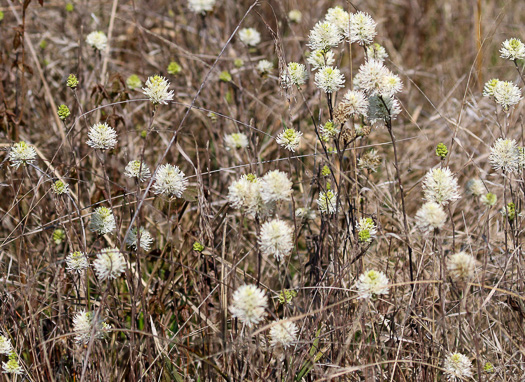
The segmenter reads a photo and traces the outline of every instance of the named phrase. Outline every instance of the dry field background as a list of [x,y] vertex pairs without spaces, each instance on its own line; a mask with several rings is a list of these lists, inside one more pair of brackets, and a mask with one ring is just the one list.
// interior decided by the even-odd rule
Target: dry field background
[[[493,77],[523,85],[513,62],[499,58],[500,43],[511,37],[525,39],[525,18],[521,1],[398,0],[392,1],[220,0],[206,17],[190,12],[186,0],[107,1],[72,0],[73,9],[66,10],[66,1],[1,1],[0,33],[0,333],[10,339],[24,375],[1,374],[1,380],[56,381],[329,381],[445,381],[444,359],[452,352],[463,353],[472,363],[472,381],[519,381],[525,379],[523,219],[519,214],[510,226],[499,210],[512,199],[519,213],[524,195],[523,172],[504,176],[489,164],[490,147],[501,136],[523,143],[522,102],[506,113],[490,99],[482,96],[483,84]],[[406,232],[391,139],[387,127],[377,127],[339,154],[325,154],[316,135],[317,124],[326,122],[328,113],[325,95],[314,86],[314,73],[301,89],[282,90],[277,77],[288,61],[305,63],[309,30],[325,15],[327,9],[337,5],[369,13],[377,23],[377,40],[389,54],[386,64],[405,84],[398,96],[403,111],[393,123],[409,228]],[[262,254],[257,242],[265,216],[254,219],[228,204],[228,187],[244,173],[262,175],[277,168],[293,181],[293,199],[278,205],[274,214],[294,228],[294,250],[282,263]],[[443,229],[427,236],[420,232],[414,218],[423,201],[422,180],[428,170],[441,164],[434,150],[441,141],[450,148],[445,162],[459,181],[461,198],[445,208],[449,217]],[[189,186],[182,198],[171,199],[145,191],[150,182],[138,184],[122,174],[128,161],[143,158],[153,172],[159,164],[174,163],[188,176]],[[83,274],[67,271],[65,258],[73,251],[84,251],[91,261],[106,246],[123,249],[126,271],[114,280],[100,281],[91,265]],[[244,283],[259,285],[269,298],[266,319],[249,329],[229,312],[233,292]],[[131,90],[125,81],[133,73],[143,81],[155,74],[166,76],[175,95],[172,103],[154,107],[139,89]],[[112,326],[104,338],[77,344],[72,318],[81,310],[91,311]],[[358,299],[355,286],[360,274],[369,269],[383,271],[390,281],[389,293],[373,299]],[[466,282],[454,281],[444,267],[447,258],[462,250],[477,258],[476,274]],[[86,144],[89,127],[103,120],[118,132],[118,145],[112,150],[95,150]],[[345,75],[347,90],[364,57],[362,47],[346,44],[337,49],[337,65]],[[285,350],[270,345],[269,331],[277,318],[293,321],[299,329],[296,342]],[[95,207],[111,207],[118,227],[112,234],[99,236],[87,229]],[[329,181],[338,185],[342,197],[337,215],[320,214],[316,200]],[[123,241],[133,219],[133,226],[145,226],[155,239],[149,251],[129,249]],[[8,162],[11,146],[23,140],[37,147],[36,162],[16,168]],[[468,180],[480,177],[499,202],[488,208],[465,190]],[[273,139],[287,126],[303,132],[301,146],[294,154],[280,147]],[[370,216],[377,224],[378,235],[369,243],[359,243],[354,222]],[[86,45],[85,36],[96,29],[109,36],[109,52],[99,52]],[[261,33],[262,42],[250,49],[233,33],[237,28],[254,27]],[[373,147],[381,159],[377,172],[359,168],[355,163]],[[241,150],[226,150],[225,134],[245,132],[250,146]],[[60,178],[70,184],[69,196],[55,196],[50,186]],[[255,68],[261,58],[274,62],[273,74],[261,76]],[[317,213],[314,220],[296,218],[295,211],[308,206]],[[284,289],[298,292],[289,304],[280,304],[278,297]],[[57,106],[67,104],[72,113],[64,122],[57,117]],[[287,15],[292,8],[302,11],[302,22],[293,24]],[[178,62],[183,70],[173,76],[166,71],[171,61]],[[71,72],[80,80],[75,91],[65,85]],[[407,237],[412,251],[413,284],[411,280]],[[220,80],[223,70],[231,74],[231,81]],[[326,164],[332,169],[330,176],[320,174]],[[334,96],[336,105],[344,94],[343,89]],[[195,251],[196,241],[205,247]]]

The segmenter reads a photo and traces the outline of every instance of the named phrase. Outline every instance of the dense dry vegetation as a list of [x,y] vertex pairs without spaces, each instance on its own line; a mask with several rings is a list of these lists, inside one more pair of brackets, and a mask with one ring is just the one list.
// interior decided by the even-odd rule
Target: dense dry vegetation
[[[525,379],[525,264],[522,249],[524,218],[520,212],[525,195],[523,153],[516,146],[518,162],[514,169],[496,170],[493,146],[500,137],[524,146],[523,101],[506,109],[483,94],[484,83],[495,77],[523,88],[523,61],[500,58],[501,43],[513,37],[525,40],[525,18],[522,1],[399,0],[395,1],[218,0],[210,13],[192,13],[186,0],[70,0],[2,0],[0,28],[0,336],[0,360],[7,369],[9,356],[22,374],[2,373],[1,380],[56,381],[435,381],[443,380],[518,381]],[[376,41],[389,53],[384,65],[401,78],[404,89],[396,94],[401,114],[368,128],[370,115],[351,116],[330,139],[322,138],[326,122],[334,119],[360,68],[370,58],[358,43],[341,42],[333,51],[335,64],[345,76],[345,88],[328,95],[315,85],[315,73],[308,62],[310,29],[334,6],[368,13],[377,23]],[[257,213],[236,206],[230,192],[242,175],[255,174],[264,184],[265,174],[278,169],[292,182],[292,192],[276,201],[270,195]],[[453,197],[441,207],[447,222],[425,233],[416,215],[423,205],[429,169],[451,169]],[[246,284],[257,286],[267,297],[264,318],[250,326],[235,307],[235,290]],[[159,192],[159,170],[168,163],[180,168],[188,181],[183,193],[171,197]],[[152,104],[142,90],[149,76],[164,75],[174,95],[166,104]],[[101,121],[116,129],[118,143],[105,150],[88,145],[88,132]],[[106,279],[96,262],[105,247],[120,250],[123,272]],[[290,61],[305,64],[310,76],[304,85],[282,88],[281,77]],[[292,153],[275,140],[287,127],[302,132],[301,145]],[[361,275],[372,269],[389,284],[365,297]],[[289,243],[280,262],[266,246],[268,226],[276,219],[277,244]],[[142,160],[153,175],[142,182],[125,174],[131,160]],[[13,153],[20,141],[34,146],[36,158],[13,166]],[[116,222],[107,232],[95,231],[98,207],[106,207]],[[102,31],[108,36],[107,49],[97,50],[85,42],[92,31]],[[76,252],[85,253],[89,262],[82,272],[69,270],[68,256]],[[262,41],[249,47],[240,40],[240,30],[252,27],[260,32]],[[318,210],[319,197],[336,191],[333,214]],[[449,371],[453,354],[468,371],[462,377]],[[230,148],[230,133],[247,136],[242,148]],[[135,247],[126,245],[133,228],[145,227]],[[264,59],[274,64],[269,72],[261,73],[259,62]],[[438,143],[446,144],[449,155],[435,155]],[[79,80],[75,88],[65,85],[71,73]],[[289,12],[295,9],[303,15],[299,22]],[[133,73],[144,85],[133,87]],[[80,331],[82,317],[89,330]],[[364,221],[372,226],[363,234]]]

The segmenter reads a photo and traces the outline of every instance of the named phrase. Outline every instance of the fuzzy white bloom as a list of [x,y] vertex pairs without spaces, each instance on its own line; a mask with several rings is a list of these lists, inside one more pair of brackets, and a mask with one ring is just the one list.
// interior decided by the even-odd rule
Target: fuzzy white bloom
[[95,339],[99,339],[103,338],[106,333],[112,327],[103,320],[99,318],[96,323],[94,320],[94,316],[93,312],[87,312],[83,310],[76,313],[73,319],[73,331],[75,334],[75,341],[80,344],[87,344],[90,342],[92,331]]
[[116,248],[105,248],[100,251],[97,255],[97,257],[93,263],[94,268],[98,278],[102,281],[107,279],[116,278],[125,270],[125,260],[123,254]]
[[381,158],[377,153],[375,149],[371,149],[371,150],[365,153],[359,158],[358,163],[358,168],[363,169],[367,169],[376,172],[378,167],[379,166],[381,162]]
[[382,96],[393,96],[397,93],[401,91],[403,87],[403,84],[399,76],[391,73],[391,72],[383,78],[383,82],[381,87],[379,91]]
[[358,291],[358,298],[374,298],[380,295],[384,295],[388,294],[389,289],[388,285],[389,281],[385,274],[381,271],[369,270],[361,274],[356,284],[356,287]]
[[289,255],[292,251],[294,247],[293,238],[293,229],[285,222],[277,219],[262,224],[259,240],[258,240],[262,253],[267,256],[274,256],[277,262],[281,262],[283,258]]
[[287,128],[280,133],[276,138],[276,142],[284,148],[293,152],[298,148],[302,137],[303,133],[292,128]]
[[467,281],[473,277],[476,269],[476,259],[472,256],[463,251],[452,255],[448,257],[447,262],[447,269],[452,279],[457,281],[460,280]]
[[424,199],[428,201],[444,205],[459,199],[460,198],[459,187],[456,179],[448,167],[446,168],[435,168],[428,171],[423,181]]
[[515,105],[521,101],[522,97],[520,88],[513,83],[508,81],[498,81],[493,89],[493,95],[496,103],[502,106],[506,111],[511,106]]
[[271,338],[270,343],[271,347],[281,347],[285,349],[293,345],[297,342],[298,338],[297,336],[299,329],[295,323],[290,321],[282,320],[277,320],[271,328],[269,333]]
[[281,74],[281,85],[285,88],[289,88],[295,85],[299,87],[305,83],[308,77],[308,73],[304,64],[300,64],[295,62],[289,62],[287,66],[286,72]]
[[347,26],[346,30],[345,35],[350,42],[353,43],[357,42],[360,45],[369,45],[373,40],[377,33],[376,30],[376,23],[371,16],[366,13],[362,12],[358,12],[350,15],[350,19],[349,28]]
[[81,273],[82,272],[87,268],[88,268],[89,264],[87,257],[84,253],[79,251],[75,251],[66,257],[66,269],[73,272],[77,272]]
[[114,216],[110,208],[104,207],[97,207],[92,215],[89,227],[92,232],[96,232],[100,235],[104,235],[113,231],[116,229],[116,225]]
[[261,181],[261,187],[260,192],[263,203],[271,203],[281,201],[285,201],[290,200],[292,192],[292,183],[289,179],[287,174],[278,170],[273,170],[264,175]]
[[160,166],[155,176],[155,183],[153,186],[155,194],[161,194],[170,197],[175,197],[180,198],[186,189],[188,184],[187,180],[184,173],[180,170],[178,166],[174,166],[170,164],[166,164]]
[[479,199],[482,204],[488,207],[490,207],[494,206],[497,202],[497,195],[494,194],[489,192],[484,195],[480,196],[480,198]]
[[313,50],[321,50],[326,51],[332,48],[337,46],[342,40],[342,36],[338,27],[338,26],[331,22],[325,21],[319,21],[310,32],[309,37],[309,42],[307,45]]
[[224,139],[224,143],[227,150],[234,150],[243,149],[247,147],[249,143],[248,138],[245,133],[235,133],[231,134],[225,135]]
[[340,33],[343,34],[343,32],[349,28],[350,20],[350,14],[341,7],[337,6],[327,10],[327,13],[324,20],[335,25],[338,27]]
[[322,213],[331,214],[335,213],[336,211],[337,193],[330,190],[325,191],[327,192],[320,192],[317,201],[318,207],[319,209]]
[[169,91],[170,84],[163,76],[155,75],[148,78],[144,88],[142,88],[143,92],[150,100],[154,104],[166,104],[173,99],[174,95],[174,90]]
[[89,140],[86,143],[91,147],[97,149],[112,149],[116,146],[117,142],[117,135],[115,130],[106,123],[98,123],[93,125],[90,129],[88,133]]
[[216,0],[188,0],[188,6],[190,10],[196,13],[204,14],[211,11],[216,2]]
[[376,226],[374,222],[371,218],[361,218],[357,223],[356,227],[358,232],[359,241],[368,243],[374,238],[375,238],[377,234],[377,230]]
[[126,166],[124,172],[124,176],[131,178],[135,178],[139,180],[139,182],[143,182],[151,177],[151,172],[149,168],[145,163],[138,160],[131,160]]
[[4,362],[2,363],[3,373],[19,375],[23,375],[24,373],[23,369],[20,365],[17,359],[17,355],[15,353],[11,353],[8,362]]
[[25,165],[28,163],[32,163],[35,161],[37,154],[35,148],[31,145],[30,145],[23,141],[14,144],[11,149],[9,153],[9,158],[11,165],[17,170],[21,164]]
[[297,208],[295,212],[295,216],[298,218],[308,220],[312,220],[316,219],[316,214],[314,210],[309,208],[310,207],[300,207],[302,208]]
[[388,120],[397,118],[395,117],[400,114],[401,110],[398,100],[392,97],[383,97],[375,95],[368,99],[368,109],[367,116],[370,123],[374,125],[384,125]]
[[302,13],[298,9],[294,9],[289,11],[288,16],[290,20],[291,21],[295,23],[300,23],[302,20]]
[[315,70],[323,68],[327,66],[332,66],[335,62],[334,54],[331,50],[326,52],[322,50],[313,50],[307,59],[307,62],[312,66],[312,70],[316,71]]
[[520,155],[518,147],[515,140],[505,139],[499,138],[494,144],[489,155],[489,159],[494,169],[509,172],[516,172],[518,168]]
[[377,43],[376,43],[369,45],[366,50],[368,59],[372,59],[383,62],[387,57],[388,59],[388,55],[384,47]]
[[102,51],[106,49],[107,43],[107,37],[104,32],[100,31],[94,31],[90,33],[89,33],[86,38],[86,43],[92,47],[98,50]]
[[243,208],[249,215],[253,216],[263,211],[264,207],[261,197],[261,180],[251,173],[247,175],[244,175],[238,180],[232,183],[229,188],[228,200],[232,207],[239,209]]
[[437,229],[441,229],[444,225],[447,218],[447,216],[442,206],[436,203],[432,202],[426,202],[418,211],[415,218],[417,226],[425,233],[431,232]]
[[69,192],[69,185],[61,180],[54,181],[51,187],[52,191],[57,195],[61,195],[68,194]]
[[460,353],[456,352],[448,355],[445,360],[444,365],[445,372],[447,376],[447,381],[462,381],[473,377],[472,368],[472,364],[468,357]]
[[[139,234],[140,232],[140,246],[145,252],[149,251],[154,240],[152,236],[149,231],[147,231],[144,227],[140,227]],[[130,231],[126,239],[127,246],[132,248],[136,251],[138,241],[137,228],[135,227],[130,230]]]
[[399,78],[393,74],[389,69],[385,67],[382,61],[370,59],[368,61],[361,65],[354,79],[354,86],[359,89],[363,90],[369,94],[373,95],[378,93],[382,95],[392,95],[393,91],[401,86]]
[[265,292],[256,286],[247,284],[240,287],[233,293],[232,299],[232,303],[229,309],[234,318],[238,318],[242,323],[249,327],[256,325],[263,320],[266,314],[265,310],[267,306],[268,302]]
[[483,195],[486,191],[486,189],[482,180],[478,178],[474,178],[476,179],[470,179],[467,183],[466,187],[468,193],[473,195],[475,196],[479,196]]
[[244,28],[239,31],[239,37],[241,41],[245,44],[249,46],[255,46],[259,44],[261,40],[261,36],[260,34],[256,29],[252,28]]
[[483,96],[488,97],[494,96],[494,89],[496,85],[501,81],[499,80],[494,78],[486,82],[483,89]]
[[270,61],[264,59],[259,61],[256,67],[256,70],[262,75],[270,73],[273,71],[274,67],[273,63]]
[[525,44],[519,39],[515,38],[511,38],[503,42],[500,51],[502,58],[514,61],[515,60],[521,60],[525,59]]
[[342,101],[344,104],[344,110],[347,115],[366,115],[368,110],[369,103],[367,98],[363,91],[357,90],[349,90],[344,96]]
[[12,344],[10,339],[3,335],[0,335],[0,354],[9,355],[13,350]]
[[326,142],[330,139],[335,138],[340,133],[340,129],[331,121],[327,121],[324,125],[319,126],[319,131],[321,136]]
[[320,69],[315,75],[315,83],[318,88],[322,90],[326,93],[331,93],[335,92],[344,86],[345,81],[344,76],[339,69],[331,66],[327,66]]

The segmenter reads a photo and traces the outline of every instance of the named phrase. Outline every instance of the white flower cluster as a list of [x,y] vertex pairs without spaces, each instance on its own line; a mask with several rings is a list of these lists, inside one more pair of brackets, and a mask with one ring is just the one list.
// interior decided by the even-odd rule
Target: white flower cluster
[[[152,236],[149,231],[147,231],[144,227],[140,227],[139,231],[140,237],[140,246],[145,252],[149,251],[154,240]],[[133,227],[130,231],[126,239],[126,245],[136,250],[137,249],[138,239],[137,228]]]
[[103,150],[112,149],[116,146],[117,142],[117,135],[115,130],[106,123],[97,123],[92,126],[89,131],[88,134],[89,139],[87,143],[90,147]]
[[325,66],[319,70],[315,76],[315,83],[318,88],[322,90],[326,93],[333,93],[343,87],[344,83],[344,76],[339,69],[331,66]]
[[321,212],[327,214],[334,214],[336,211],[337,193],[330,190],[328,190],[325,192],[321,191],[317,200],[318,207]]
[[106,49],[108,39],[104,32],[100,31],[94,31],[90,33],[89,33],[86,38],[86,43],[92,47],[97,50],[102,51]]
[[100,235],[104,235],[108,233],[112,232],[116,229],[116,225],[114,216],[110,208],[104,207],[97,207],[92,216],[89,227],[92,232],[96,232]]
[[79,251],[75,251],[66,257],[66,269],[70,271],[75,272],[81,273],[82,272],[87,268],[88,268],[89,264],[87,257],[84,253]]
[[416,214],[416,223],[423,233],[429,233],[440,229],[444,226],[447,216],[442,206],[434,202],[427,202],[420,208]]
[[383,97],[391,97],[402,90],[403,85],[399,77],[391,72],[384,64],[381,60],[369,59],[365,63],[360,66],[359,70],[354,79],[355,85],[358,89],[363,89],[368,95],[379,95]]
[[472,256],[463,251],[452,255],[448,257],[447,262],[447,269],[449,274],[453,280],[460,281],[467,281],[473,277],[475,272],[477,263],[476,259]]
[[453,175],[449,168],[435,168],[428,171],[423,181],[424,199],[428,201],[444,205],[457,200],[460,198],[459,189],[457,180]]
[[123,254],[116,248],[105,248],[100,251],[97,255],[97,257],[93,263],[94,268],[98,278],[102,281],[108,279],[114,279],[118,277],[125,269],[125,265],[126,263]]
[[294,152],[298,148],[303,134],[299,131],[292,128],[287,128],[280,133],[276,138],[276,142],[284,148],[290,151]]
[[202,14],[206,14],[206,12],[208,12],[212,11],[214,4],[215,6],[216,0],[188,0],[188,6],[191,11],[195,13]]
[[518,169],[520,158],[520,153],[517,145],[515,140],[499,138],[494,144],[490,150],[489,160],[491,163],[494,169],[504,171],[508,173],[516,172]]
[[259,73],[259,74],[263,75],[271,73],[273,71],[274,67],[273,63],[267,60],[264,59],[259,61],[256,67],[256,69]]
[[305,83],[308,77],[308,74],[305,65],[294,62],[290,62],[287,66],[287,71],[281,74],[281,85],[285,88],[289,88],[294,85],[299,87]]
[[282,347],[284,350],[293,345],[297,342],[298,338],[297,336],[299,329],[295,323],[291,321],[283,320],[277,320],[273,325],[270,330],[270,345],[274,347]]
[[293,229],[285,222],[279,219],[275,219],[263,224],[261,228],[260,236],[258,241],[263,255],[269,256],[273,255],[278,262],[280,262],[291,253],[294,247],[293,238]]
[[238,180],[233,182],[229,188],[228,200],[232,206],[237,209],[243,209],[248,214],[252,216],[263,213],[270,213],[277,202],[286,201],[290,200],[292,192],[292,183],[288,178],[287,174],[278,170],[274,170],[269,172],[261,178],[259,178],[252,174],[244,175]]
[[180,170],[178,166],[174,166],[170,164],[166,164],[159,167],[155,176],[155,184],[153,185],[154,193],[164,195],[172,198],[174,197],[181,198],[187,187],[188,183],[184,173]]
[[444,363],[444,367],[448,382],[449,381],[462,381],[473,377],[472,364],[468,357],[463,354],[455,352],[448,355],[447,356]]
[[511,38],[503,42],[500,50],[501,58],[507,59],[512,61],[525,59],[525,44],[519,39],[515,38]]
[[82,310],[75,314],[73,318],[73,331],[75,334],[75,341],[80,344],[89,344],[92,334],[95,339],[100,339],[104,337],[107,332],[111,329],[111,326],[107,324],[104,320],[100,319],[94,320],[94,313]]
[[236,150],[243,149],[247,147],[249,143],[248,138],[245,133],[232,133],[234,134],[229,134],[224,137],[224,143],[227,150]]
[[373,238],[375,238],[377,234],[377,230],[376,226],[374,222],[371,218],[360,218],[356,225],[356,228],[358,232],[359,241],[362,242],[367,242],[365,243],[371,242]]
[[358,298],[375,298],[380,295],[388,294],[389,287],[388,286],[389,281],[387,277],[383,272],[373,270],[369,270],[361,274],[356,284],[356,287],[358,291]]
[[144,88],[142,88],[143,92],[150,100],[154,105],[161,104],[166,104],[173,99],[174,95],[174,90],[169,91],[169,87],[170,83],[163,77],[158,75],[153,76],[148,78]]
[[3,335],[0,335],[0,354],[9,355],[13,350],[12,344],[10,339]]
[[14,144],[9,153],[9,159],[12,165],[16,170],[21,164],[25,165],[29,163],[33,163],[35,161],[37,154],[35,148],[31,145],[30,145],[23,141]]
[[254,285],[243,285],[234,292],[232,298],[232,303],[229,309],[233,317],[238,319],[244,324],[249,327],[256,325],[263,320],[266,314],[265,310],[268,304],[268,301],[264,291]]
[[139,182],[143,182],[151,177],[151,172],[147,164],[139,160],[131,160],[126,166],[124,172],[124,176],[131,178],[136,178]]
[[259,44],[261,40],[261,36],[260,34],[256,29],[252,28],[244,28],[239,31],[239,38],[242,42],[248,46],[255,46]]

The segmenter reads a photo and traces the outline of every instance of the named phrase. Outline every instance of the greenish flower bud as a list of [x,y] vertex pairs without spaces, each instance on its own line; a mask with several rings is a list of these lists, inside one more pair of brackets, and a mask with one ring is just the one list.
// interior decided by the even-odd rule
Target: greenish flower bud
[[321,174],[322,176],[326,176],[330,175],[331,172],[328,166],[326,165],[322,167]]
[[448,154],[448,149],[445,144],[441,143],[439,143],[436,148],[436,155],[440,157],[442,160],[445,159]]
[[293,297],[294,299],[297,295],[297,292],[293,290],[284,290],[280,292],[278,298],[279,303],[283,305],[291,304]]
[[126,80],[126,84],[131,90],[142,87],[142,83],[140,79],[136,74],[131,74]]
[[227,71],[222,71],[219,76],[219,80],[225,82],[230,82],[232,81],[232,77],[230,73]]
[[61,120],[65,120],[70,114],[70,110],[69,109],[66,105],[63,104],[59,106],[57,113],[59,117]]
[[56,245],[60,245],[65,239],[66,238],[64,230],[63,230],[59,228],[57,229],[55,229],[53,233],[53,241],[54,241]]
[[198,252],[202,252],[205,248],[202,244],[196,241],[197,242],[194,242],[193,246],[193,250]]
[[167,72],[172,75],[175,75],[181,72],[182,70],[182,68],[177,62],[173,61],[171,61],[167,69]]
[[244,61],[243,60],[238,58],[234,60],[234,65],[236,68],[240,68],[244,65]]
[[362,229],[362,230],[358,232],[358,238],[359,242],[369,242],[371,239],[371,235],[369,229]]
[[72,12],[74,9],[74,7],[72,3],[67,3],[65,8],[67,12]]
[[71,88],[74,89],[78,86],[78,82],[79,83],[77,78],[74,74],[70,74],[67,80],[67,81],[66,85]]

